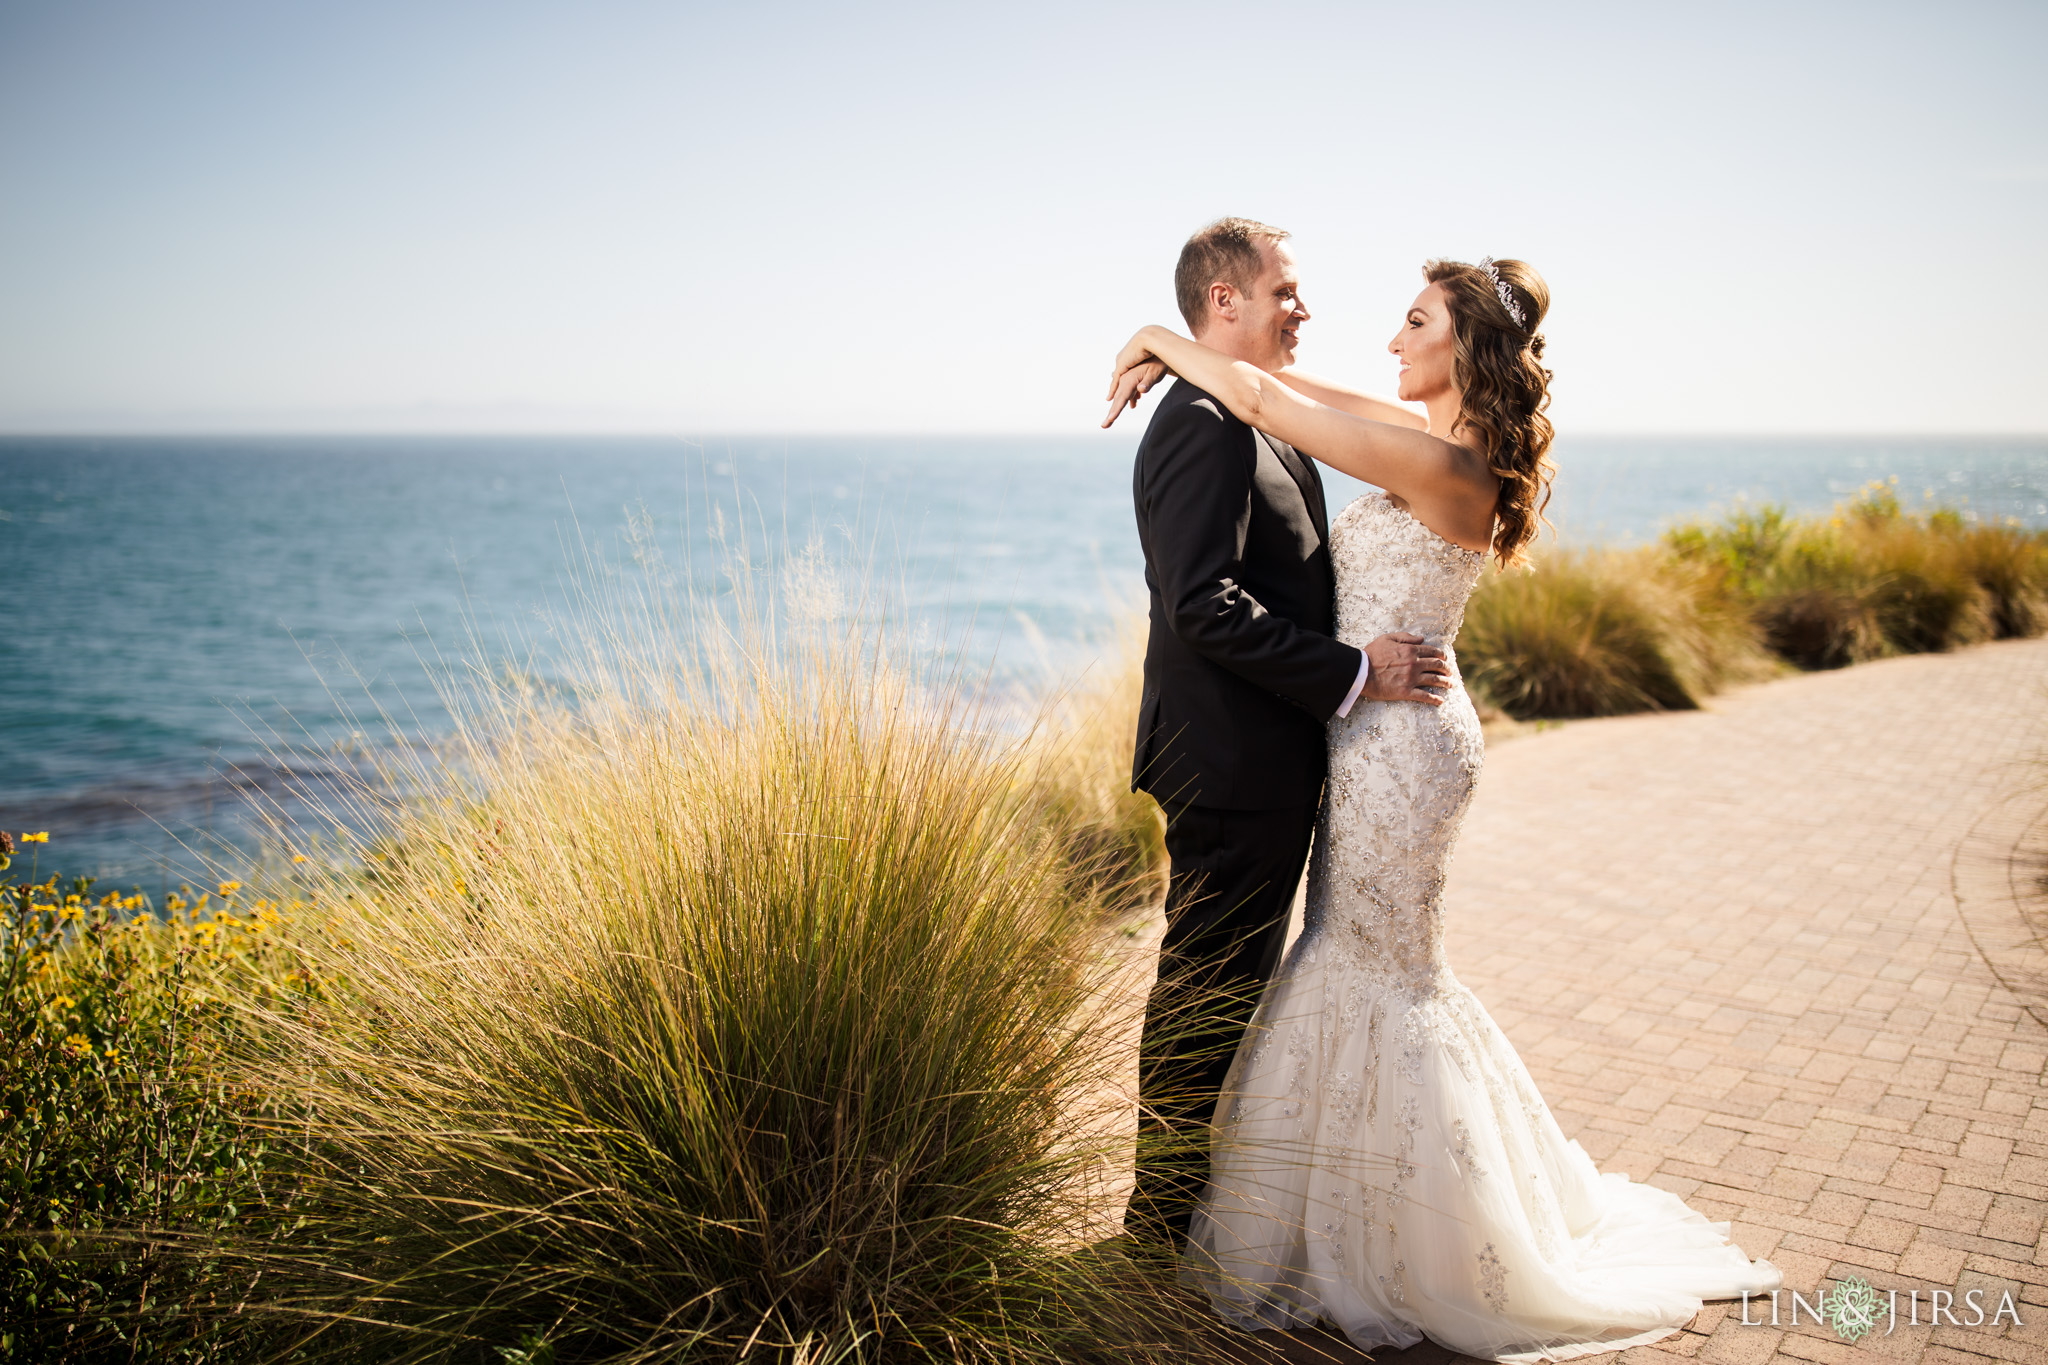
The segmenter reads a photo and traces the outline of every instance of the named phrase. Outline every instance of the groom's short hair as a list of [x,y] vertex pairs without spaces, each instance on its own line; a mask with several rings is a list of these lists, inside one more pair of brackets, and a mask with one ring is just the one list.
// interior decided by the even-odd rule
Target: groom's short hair
[[1225,217],[1206,226],[1189,238],[1182,249],[1174,276],[1178,308],[1191,330],[1197,332],[1206,320],[1208,291],[1211,284],[1222,280],[1242,292],[1249,290],[1264,266],[1261,242],[1282,242],[1292,235],[1286,230],[1242,217]]

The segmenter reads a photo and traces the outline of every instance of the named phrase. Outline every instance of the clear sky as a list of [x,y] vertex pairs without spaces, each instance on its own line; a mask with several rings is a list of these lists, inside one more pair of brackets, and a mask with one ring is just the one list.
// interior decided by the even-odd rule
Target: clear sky
[[1569,431],[2048,432],[2048,4],[2029,3],[1333,5],[788,5],[258,0],[0,0],[0,430],[1083,431],[1097,420],[1109,356],[1137,324],[1175,321],[1169,275],[1180,241],[1208,218],[1238,212],[1293,228],[1311,310],[1301,363],[1380,388],[1392,383],[1385,346],[1429,256],[1522,255],[1547,274],[1556,300],[1547,330],[1560,428]]

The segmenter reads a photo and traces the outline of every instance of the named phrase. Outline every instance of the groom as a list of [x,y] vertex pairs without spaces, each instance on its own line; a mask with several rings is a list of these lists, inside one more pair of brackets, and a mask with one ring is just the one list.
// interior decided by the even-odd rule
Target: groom
[[[1362,650],[1334,639],[1334,590],[1323,488],[1314,461],[1239,421],[1202,390],[1180,380],[1159,404],[1137,451],[1133,495],[1149,590],[1150,626],[1132,786],[1156,797],[1166,814],[1171,876],[1159,977],[1149,1001],[1139,1063],[1143,1145],[1126,1227],[1140,1237],[1179,1243],[1207,1180],[1207,1126],[1229,1066],[1261,991],[1277,965],[1326,774],[1325,723],[1363,699],[1418,700],[1426,663],[1443,657],[1411,634],[1382,636]],[[1183,247],[1174,278],[1179,309],[1197,341],[1273,373],[1290,365],[1305,310],[1286,231],[1241,218],[1225,218],[1197,232]]]

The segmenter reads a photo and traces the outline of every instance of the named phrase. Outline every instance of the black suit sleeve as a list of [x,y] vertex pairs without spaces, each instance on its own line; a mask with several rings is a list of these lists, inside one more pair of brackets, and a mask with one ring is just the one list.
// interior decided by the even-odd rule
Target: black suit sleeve
[[1207,400],[1161,413],[1147,443],[1143,480],[1152,565],[1172,632],[1196,653],[1325,720],[1333,715],[1357,678],[1361,651],[1268,612],[1241,584],[1241,564],[1250,523],[1255,450],[1249,441],[1233,441],[1225,420]]

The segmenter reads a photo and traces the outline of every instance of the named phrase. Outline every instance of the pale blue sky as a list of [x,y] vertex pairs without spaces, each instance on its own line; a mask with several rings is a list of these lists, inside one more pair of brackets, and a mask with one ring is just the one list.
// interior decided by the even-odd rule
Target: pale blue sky
[[1522,255],[1546,272],[1557,298],[1548,332],[1560,427],[1570,431],[2048,431],[2048,5],[1165,5],[875,6],[307,2],[197,3],[0,0],[0,429],[1082,431],[1093,425],[1109,355],[1138,323],[1174,320],[1169,275],[1180,240],[1209,217],[1241,212],[1293,228],[1311,309],[1302,363],[1375,386],[1392,382],[1384,345],[1428,255]]

